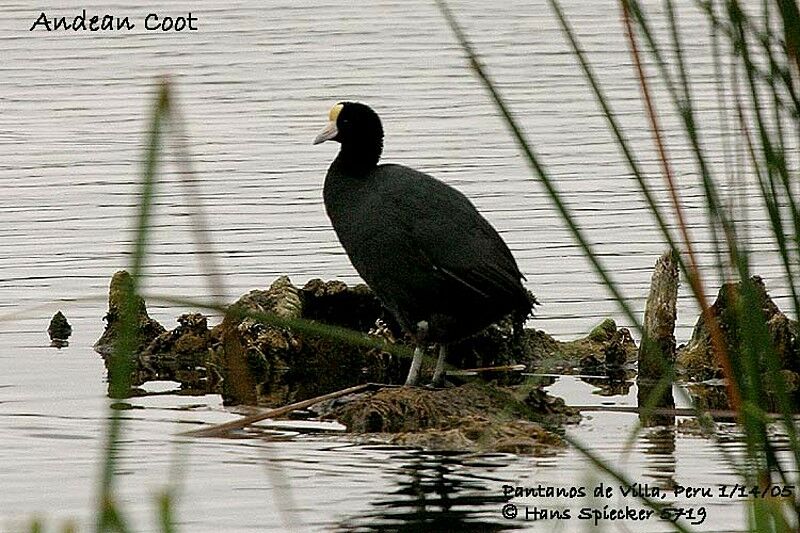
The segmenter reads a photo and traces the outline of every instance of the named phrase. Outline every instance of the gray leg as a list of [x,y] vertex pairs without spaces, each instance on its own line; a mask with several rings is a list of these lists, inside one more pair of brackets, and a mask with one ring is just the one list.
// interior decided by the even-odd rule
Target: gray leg
[[444,385],[445,371],[446,348],[446,344],[441,344],[439,348],[439,354],[435,368],[433,379],[431,385],[435,387],[440,387]]
[[419,377],[420,369],[422,361],[423,353],[421,348],[418,344],[414,349],[414,354],[410,369],[404,386],[412,386],[416,385]]

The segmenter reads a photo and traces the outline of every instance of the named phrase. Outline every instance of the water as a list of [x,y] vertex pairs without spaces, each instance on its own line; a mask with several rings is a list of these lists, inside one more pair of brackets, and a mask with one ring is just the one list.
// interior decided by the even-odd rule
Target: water
[[[227,2],[109,4],[63,2],[47,16],[104,13],[130,17],[139,26],[133,32],[83,33],[28,32],[41,8],[0,1],[0,175],[0,314],[12,317],[0,323],[0,527],[12,530],[37,513],[53,524],[69,519],[90,525],[97,466],[107,414],[103,365],[90,346],[100,336],[109,276],[129,263],[131,223],[154,77],[169,73],[176,86],[225,287],[222,296],[228,301],[285,273],[298,285],[313,277],[358,281],[325,216],[321,201],[322,179],[336,147],[309,145],[333,103],[345,99],[368,101],[382,116],[387,134],[384,159],[428,171],[466,193],[506,239],[541,302],[535,325],[563,339],[582,334],[607,315],[624,320],[536,183],[431,1],[395,1],[369,3]],[[176,457],[185,463],[178,518],[183,531],[281,531],[287,522],[299,530],[440,526],[478,530],[516,526],[583,528],[585,523],[524,522],[500,517],[502,484],[588,484],[593,474],[573,450],[545,459],[440,455],[380,446],[353,446],[340,437],[297,435],[281,442],[213,440],[175,444],[172,435],[197,423],[230,420],[216,396],[193,398],[168,395],[136,400],[127,420],[120,486],[126,507],[138,531],[154,530],[154,494],[164,486]],[[547,6],[514,0],[487,8],[484,2],[464,1],[453,5],[578,219],[637,312],[642,310],[652,265],[664,247]],[[639,482],[715,484],[735,481],[714,444],[679,432],[637,438],[629,454],[620,454],[634,416],[597,412],[571,431]],[[657,170],[615,2],[600,5],[569,1],[566,8],[646,169]],[[146,285],[148,294],[205,297],[209,292],[193,243],[186,203],[174,166],[167,164],[160,175]],[[669,135],[681,191],[704,264],[712,262],[699,183],[684,142]],[[700,114],[711,117],[718,107],[705,48],[706,28],[690,9],[682,19]],[[782,308],[789,308],[781,272],[767,236],[767,224],[754,205],[751,210],[756,269]],[[178,15],[193,12],[201,30],[171,35],[141,31],[147,13]],[[742,528],[744,508],[739,502],[708,499],[708,525],[721,532]],[[629,404],[635,396],[604,398],[580,381],[563,378],[551,388],[580,404]],[[61,308],[76,330],[69,349],[47,348],[46,323]],[[678,341],[687,339],[697,313],[683,289],[679,307]],[[151,303],[150,314],[169,327],[184,309]],[[710,130],[706,138],[714,158],[721,158],[720,136]],[[664,126],[677,125],[677,117],[662,105]],[[664,522],[645,522],[644,530],[666,530]],[[726,446],[741,450],[734,438]]]

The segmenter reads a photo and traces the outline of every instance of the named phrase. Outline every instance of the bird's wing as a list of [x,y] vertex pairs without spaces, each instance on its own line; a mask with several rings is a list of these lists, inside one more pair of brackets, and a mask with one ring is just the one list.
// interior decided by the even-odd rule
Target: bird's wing
[[516,302],[520,297],[520,280],[522,276],[508,247],[496,231],[462,193],[425,174],[402,167],[405,183],[395,183],[396,190],[393,196],[393,204],[396,210],[395,223],[405,225],[409,240],[408,245],[426,260],[435,277],[445,283],[454,283],[474,293],[476,297],[488,299],[503,297]]

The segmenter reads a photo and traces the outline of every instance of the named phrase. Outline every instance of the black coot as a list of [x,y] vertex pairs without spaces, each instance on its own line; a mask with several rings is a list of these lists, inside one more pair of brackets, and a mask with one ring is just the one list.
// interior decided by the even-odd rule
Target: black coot
[[328,170],[324,186],[324,204],[338,237],[358,273],[417,343],[406,385],[416,385],[422,356],[422,346],[427,342],[439,343],[440,348],[433,383],[440,386],[444,377],[445,345],[473,335],[510,313],[524,319],[531,313],[531,301],[521,283],[522,275],[509,249],[497,232],[462,193],[424,173],[396,164],[378,164],[383,146],[383,130],[380,119],[372,109],[362,103],[342,102],[331,108],[328,124],[314,140],[314,145],[329,140],[339,141],[341,149]]

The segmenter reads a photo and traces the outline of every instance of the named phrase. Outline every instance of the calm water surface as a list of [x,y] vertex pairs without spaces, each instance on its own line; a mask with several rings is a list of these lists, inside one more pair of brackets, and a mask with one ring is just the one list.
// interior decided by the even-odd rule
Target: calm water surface
[[[47,9],[48,16],[109,13],[132,18],[137,30],[102,34],[27,32],[42,8],[0,0],[0,315],[0,362],[0,527],[12,531],[37,513],[54,525],[70,518],[89,527],[107,406],[102,361],[90,348],[101,332],[108,279],[129,261],[131,219],[154,77],[169,73],[177,86],[214,243],[228,301],[285,273],[298,285],[314,277],[359,281],[327,222],[321,200],[322,179],[336,147],[310,145],[332,104],[344,98],[368,102],[382,115],[387,133],[384,159],[426,170],[465,192],[506,238],[542,305],[534,325],[562,338],[578,336],[605,316],[621,317],[531,175],[431,1],[370,2],[180,2],[139,4],[62,2]],[[509,528],[584,530],[587,523],[504,520],[501,514],[503,484],[594,485],[597,476],[571,450],[547,459],[433,454],[382,446],[355,446],[339,437],[282,433],[281,441],[209,440],[177,444],[172,435],[197,423],[230,420],[218,398],[166,395],[136,400],[128,418],[119,481],[126,509],[138,531],[155,530],[154,501],[177,463],[183,463],[178,518],[182,531],[370,530],[383,528],[487,530]],[[463,1],[452,4],[587,233],[637,311],[643,307],[652,264],[664,248],[545,2],[508,1],[488,8],[485,2]],[[735,481],[715,444],[671,431],[651,431],[621,453],[633,415],[595,412],[571,431],[637,480],[667,487],[675,483],[711,485]],[[614,2],[570,2],[566,7],[646,168],[657,169]],[[210,293],[192,239],[186,202],[173,167],[167,164],[159,182],[146,288],[151,294],[204,297]],[[688,9],[682,19],[701,117],[714,117],[718,107],[705,46],[707,27]],[[711,263],[699,184],[684,144],[670,137],[682,194],[705,262]],[[756,267],[780,304],[787,308],[778,261],[770,249],[766,223],[753,205],[750,216]],[[551,388],[574,403],[632,405],[636,395],[602,397],[586,382],[563,378]],[[744,506],[710,497],[704,530],[731,531],[742,527]],[[177,35],[144,32],[145,14],[181,15],[192,11],[201,30]],[[70,348],[60,351],[47,347],[46,323],[56,309],[63,309],[75,331]],[[687,296],[681,294],[678,339],[686,340],[697,314]],[[153,305],[150,314],[171,328],[181,308]],[[710,129],[705,138],[712,154],[720,157],[720,136]],[[666,522],[634,524],[635,530],[666,531]],[[677,124],[676,116],[665,111],[665,125]],[[736,453],[740,446],[732,439],[724,445]],[[746,184],[728,194],[748,193]]]

